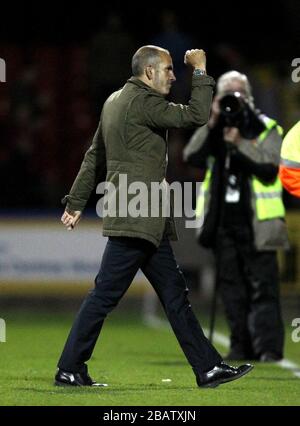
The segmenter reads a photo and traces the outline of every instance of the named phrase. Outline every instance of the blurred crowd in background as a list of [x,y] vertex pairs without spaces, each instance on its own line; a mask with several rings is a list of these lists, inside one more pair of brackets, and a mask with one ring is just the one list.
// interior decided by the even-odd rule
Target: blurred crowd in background
[[[60,206],[60,200],[68,191],[97,126],[102,105],[109,94],[122,86],[131,74],[131,58],[136,49],[145,44],[154,44],[168,49],[172,56],[177,80],[173,87],[170,100],[186,104],[190,94],[191,71],[184,66],[183,59],[186,50],[192,48],[203,48],[207,51],[208,73],[216,79],[224,72],[234,69],[247,74],[252,85],[256,106],[261,110],[278,121],[286,131],[300,119],[300,85],[291,81],[291,60],[299,54],[296,50],[292,57],[289,48],[285,53],[282,49],[276,53],[276,46],[265,44],[257,45],[257,57],[249,56],[239,43],[222,41],[222,34],[218,36],[219,42],[209,42],[209,34],[203,34],[200,26],[190,31],[182,23],[179,11],[165,10],[158,14],[155,30],[138,36],[130,21],[124,20],[124,15],[107,11],[98,30],[83,40],[73,40],[62,43],[30,40],[23,44],[15,40],[0,40],[0,56],[6,60],[7,83],[0,83],[0,161],[1,209],[22,208],[55,208]],[[169,155],[169,181],[192,181],[201,178],[201,171],[194,170],[182,162],[182,151],[190,136],[190,132],[173,130],[170,134]],[[297,206],[298,201],[285,194],[287,206]],[[264,61],[262,51],[269,52]],[[291,22],[295,17],[290,15]]]

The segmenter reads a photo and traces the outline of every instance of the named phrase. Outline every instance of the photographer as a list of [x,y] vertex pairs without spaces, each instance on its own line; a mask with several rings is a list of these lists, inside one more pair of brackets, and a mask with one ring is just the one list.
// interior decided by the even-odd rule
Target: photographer
[[205,178],[197,202],[197,215],[204,215],[204,222],[198,233],[198,241],[202,246],[213,249],[216,257],[218,283],[231,333],[231,347],[227,358],[232,360],[253,359],[264,361],[276,361],[281,359],[283,355],[284,334],[279,301],[279,282],[276,249],[289,247],[284,219],[285,212],[281,197],[281,186],[278,176],[282,130],[275,121],[255,111],[250,85],[246,76],[235,71],[230,71],[220,76],[217,86],[217,94],[213,101],[211,117],[207,125],[197,130],[184,151],[185,160],[195,167],[206,169]]

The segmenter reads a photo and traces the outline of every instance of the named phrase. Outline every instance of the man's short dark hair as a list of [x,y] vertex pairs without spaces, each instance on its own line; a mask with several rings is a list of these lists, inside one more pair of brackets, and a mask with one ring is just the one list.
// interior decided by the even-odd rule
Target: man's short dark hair
[[138,77],[142,75],[144,71],[145,67],[149,65],[156,66],[160,59],[162,53],[170,54],[167,50],[156,46],[148,45],[139,48],[133,56],[132,61],[132,75]]

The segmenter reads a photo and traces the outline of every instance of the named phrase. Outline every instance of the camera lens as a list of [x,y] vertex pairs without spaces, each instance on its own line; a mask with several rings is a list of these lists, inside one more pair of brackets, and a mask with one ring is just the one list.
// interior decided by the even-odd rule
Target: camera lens
[[221,113],[226,116],[234,116],[236,115],[242,110],[243,106],[243,102],[241,96],[239,92],[233,92],[235,93],[225,95],[225,96],[221,98],[219,102],[220,106]]

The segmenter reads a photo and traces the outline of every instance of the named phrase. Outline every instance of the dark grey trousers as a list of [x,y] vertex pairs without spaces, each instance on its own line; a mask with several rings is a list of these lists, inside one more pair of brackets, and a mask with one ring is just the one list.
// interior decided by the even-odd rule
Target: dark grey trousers
[[259,252],[254,248],[251,230],[244,226],[231,226],[219,231],[217,246],[217,266],[219,270],[219,286],[231,332],[231,351],[244,354],[247,359],[258,358],[262,353],[271,352],[281,357],[283,356],[284,331],[280,308],[278,268],[276,252],[272,251]]
[[187,298],[188,289],[183,275],[178,266],[168,239],[164,238],[158,248],[144,240],[136,238],[118,237],[110,237],[103,256],[100,270],[95,280],[95,287],[88,295],[81,306],[66,343],[58,365],[61,369],[71,372],[80,372],[85,362],[89,360],[102,327],[105,317],[117,304],[129,287],[139,268],[141,269],[154,288],[161,302],[180,345],[188,361],[193,368],[195,373],[207,371],[222,360],[219,354],[205,337],[196,317]]

